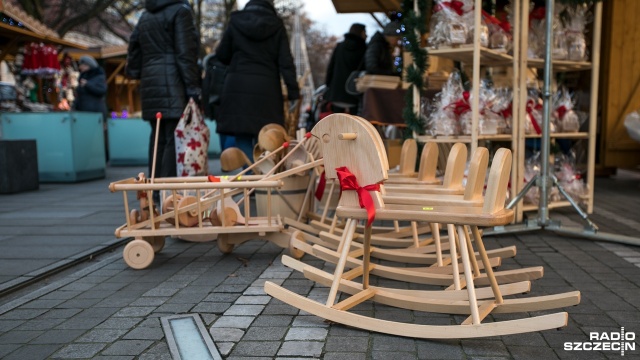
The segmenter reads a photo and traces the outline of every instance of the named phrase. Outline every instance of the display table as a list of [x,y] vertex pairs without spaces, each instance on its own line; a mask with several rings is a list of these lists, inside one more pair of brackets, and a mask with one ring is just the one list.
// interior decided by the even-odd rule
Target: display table
[[0,123],[2,127],[2,139],[7,140],[22,140],[35,139],[37,144],[38,173],[40,182],[73,182],[101,178],[105,178],[105,152],[102,114],[86,112],[53,112],[49,113],[0,113]]
[[108,119],[108,136],[109,158],[110,164],[116,166],[123,166],[146,165],[149,163],[148,149],[151,130],[151,126],[148,122],[138,118],[133,118],[129,119]]

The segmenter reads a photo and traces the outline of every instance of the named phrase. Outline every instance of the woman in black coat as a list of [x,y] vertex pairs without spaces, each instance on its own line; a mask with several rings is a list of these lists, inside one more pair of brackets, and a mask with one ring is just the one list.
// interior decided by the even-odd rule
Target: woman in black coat
[[290,50],[287,33],[282,20],[278,17],[272,2],[268,0],[250,0],[242,11],[237,11],[231,14],[229,25],[216,51],[217,59],[228,66],[222,95],[217,127],[217,131],[222,134],[234,135],[236,139],[236,146],[242,149],[250,159],[253,153],[253,145],[261,128],[270,123],[284,124],[284,100],[280,80],[281,75],[287,88],[287,100],[295,100],[299,98],[299,89],[296,78],[296,70]]
[[[352,71],[364,69],[363,59],[366,49],[366,35],[365,26],[361,24],[356,23],[350,26],[349,32],[344,35],[344,40],[336,45],[331,57],[327,70],[325,83],[328,88],[323,98],[334,105],[334,111],[339,111],[355,113],[359,99],[358,97],[347,93],[345,89],[346,82]],[[339,107],[336,110],[335,106]]]
[[145,0],[145,9],[130,38],[126,71],[127,75],[135,79],[140,79],[140,90],[142,105],[142,118],[151,122],[152,129],[149,148],[149,175],[151,172],[156,128],[155,113],[162,112],[162,119],[160,123],[155,176],[164,177],[176,176],[176,161],[174,131],[190,97],[199,100],[201,89],[201,75],[197,62],[200,45],[192,11],[186,0]]

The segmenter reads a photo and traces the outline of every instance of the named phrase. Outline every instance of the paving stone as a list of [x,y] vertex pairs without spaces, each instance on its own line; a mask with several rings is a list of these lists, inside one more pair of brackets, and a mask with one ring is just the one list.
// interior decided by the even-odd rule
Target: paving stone
[[[7,332],[24,324],[26,324],[33,321],[38,321],[36,320],[25,321],[23,320],[0,320],[0,333]],[[33,329],[25,328],[21,330],[39,330],[37,329]]]
[[253,356],[257,355],[262,356],[269,358],[274,358],[281,344],[279,341],[244,341],[237,344],[235,348],[232,350],[231,355],[236,356]]
[[124,335],[128,331],[125,329],[93,329],[76,340],[76,342],[102,343],[110,343],[115,341]]
[[132,360],[136,357],[132,356],[98,356],[91,360]]
[[155,288],[148,291],[141,296],[146,297],[168,297],[172,296],[178,292],[180,290],[177,288]]
[[62,299],[55,299],[47,300],[43,299],[39,299],[37,300],[31,301],[19,307],[22,309],[50,309],[64,302],[66,300]]
[[455,340],[432,341],[426,340],[422,340],[417,342],[417,355],[418,359],[428,359],[432,358],[443,359],[461,359],[465,357],[459,341]]
[[35,344],[65,344],[70,343],[85,332],[85,330],[62,330],[50,329],[38,337],[32,340],[30,343]]
[[413,339],[399,337],[390,335],[382,334],[373,334],[372,339],[372,349],[377,352],[378,351],[415,351],[416,345]]
[[37,317],[48,311],[48,309],[15,309],[7,313],[0,315],[0,320],[29,320]]
[[348,327],[338,324],[330,326],[329,332],[329,336],[345,337],[349,337],[364,336],[368,337],[371,334],[367,331]]
[[311,340],[324,341],[328,334],[328,330],[323,328],[301,327],[291,327],[287,333],[285,340],[287,341],[292,340]]
[[43,314],[37,317],[39,320],[46,319],[68,319],[74,316],[82,311],[82,309],[76,308],[68,308],[66,309],[52,309]]
[[20,347],[22,345],[16,344],[0,344],[0,358],[2,358],[4,359],[7,355]]
[[495,340],[477,339],[472,339],[470,340],[462,340],[461,343],[464,351],[467,355],[472,356],[501,356],[508,357],[509,353],[505,345],[500,341]]
[[[101,302],[101,298],[93,299],[81,299],[75,298],[66,301],[58,305],[57,308],[62,309],[86,309],[92,307]],[[110,306],[118,306],[113,304]]]
[[360,353],[340,352],[326,352],[324,355],[323,359],[326,360],[365,360],[366,358],[366,353]]
[[158,307],[153,311],[156,313],[165,313],[174,314],[185,313],[189,312],[190,309],[194,307],[193,304],[165,304]]
[[205,302],[201,302],[191,309],[192,312],[201,313],[207,313],[222,314],[233,304],[229,303],[225,303]]
[[76,315],[72,318],[66,321],[55,327],[55,329],[70,330],[72,329],[85,330],[93,329],[105,320],[101,318],[87,318]]
[[2,355],[0,350],[0,357],[5,360],[47,359],[60,347],[58,345],[44,344],[39,344],[37,345],[26,345],[21,347],[17,350],[13,352],[9,355]]
[[164,336],[162,329],[158,327],[137,327],[132,330],[123,337],[123,339],[130,340],[161,340]]
[[153,343],[152,341],[142,340],[120,340],[115,342],[101,353],[104,355],[139,355]]
[[246,329],[250,326],[254,319],[254,317],[246,316],[221,316],[213,325],[213,327],[231,328]]
[[45,332],[41,331],[35,331],[31,330],[29,331],[11,331],[0,335],[0,344],[24,344],[41,335]]
[[233,304],[229,309],[225,311],[224,316],[256,316],[260,314],[264,310],[265,306],[261,305],[237,305]]
[[369,345],[369,337],[342,337],[330,336],[326,338],[325,350],[328,352],[359,352],[366,353],[368,349]]
[[247,296],[243,295],[236,300],[235,304],[238,305],[265,305],[269,303],[269,302],[272,298],[269,296]]
[[135,307],[150,307],[159,306],[163,304],[168,300],[171,298],[169,297],[142,297],[129,304],[130,306]]
[[[292,326],[297,327],[317,327],[328,328],[330,325],[321,318],[314,315],[300,315],[295,317]],[[301,314],[303,313],[301,310]]]
[[241,340],[245,333],[246,332],[242,330],[237,328],[222,328],[212,327],[210,330],[210,334],[213,340],[216,344],[220,342],[237,342]]
[[372,360],[385,360],[389,359],[400,360],[412,360],[416,359],[415,353],[398,351],[391,352],[383,351],[376,351],[372,353]]
[[106,320],[97,326],[97,328],[116,329],[123,329],[127,330],[132,328],[142,321],[142,318],[133,317],[129,317],[115,318],[113,317]]
[[142,307],[127,307],[122,309],[115,313],[114,317],[144,317],[148,315],[156,309],[156,307],[150,306],[146,306]]
[[322,353],[322,351],[324,344],[323,342],[309,341],[285,341],[280,349],[277,354],[279,356],[290,356],[313,357],[319,357]]
[[262,340],[267,341],[282,340],[287,332],[287,327],[253,327],[253,326],[248,329],[246,333],[242,339],[242,341],[249,340]]
[[172,360],[172,358],[168,347],[166,343],[158,343],[138,357],[138,360]]
[[281,327],[288,326],[292,321],[294,317],[289,315],[261,315],[257,317],[251,326],[260,327]]
[[71,344],[66,346],[54,354],[52,358],[67,359],[71,359],[92,358],[106,346],[106,344]]
[[231,352],[233,348],[236,344],[233,342],[219,342],[221,343],[216,343],[217,348],[219,353],[223,356],[228,356]]
[[67,300],[71,299],[82,293],[81,291],[69,291],[57,290],[53,292],[52,292],[41,297],[39,299],[46,300],[58,299]]

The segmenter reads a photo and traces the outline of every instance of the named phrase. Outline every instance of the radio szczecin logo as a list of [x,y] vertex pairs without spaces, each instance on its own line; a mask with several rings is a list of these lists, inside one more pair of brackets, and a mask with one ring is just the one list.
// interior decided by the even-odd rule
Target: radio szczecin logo
[[635,332],[625,332],[624,327],[622,327],[620,332],[589,332],[589,341],[583,342],[564,342],[564,351],[620,351],[621,355],[624,356],[626,351],[635,351],[636,345],[635,341],[636,337]]

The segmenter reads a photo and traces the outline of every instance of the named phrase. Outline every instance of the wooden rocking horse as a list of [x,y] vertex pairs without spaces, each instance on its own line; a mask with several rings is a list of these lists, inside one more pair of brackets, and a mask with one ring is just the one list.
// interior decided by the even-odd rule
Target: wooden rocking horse
[[[513,299],[505,299],[492,270],[478,227],[505,225],[513,219],[513,211],[503,207],[511,162],[511,152],[501,148],[494,157],[483,207],[476,207],[396,205],[385,204],[379,191],[381,182],[387,178],[387,168],[379,137],[366,120],[342,114],[335,114],[323,120],[311,132],[322,141],[327,179],[340,179],[342,194],[336,214],[347,219],[339,250],[339,257],[334,274],[329,279],[331,285],[326,303],[322,304],[289,291],[271,282],[265,282],[265,291],[272,296],[295,307],[331,321],[362,329],[402,336],[425,338],[468,338],[505,335],[559,328],[567,325],[568,315],[564,312],[506,321],[482,322],[489,314],[525,312],[553,309],[579,304],[580,296],[578,291],[555,295]],[[467,298],[463,300],[450,300],[408,291],[389,291],[369,285],[369,274],[377,265],[369,263],[371,224],[374,218],[382,220],[402,220],[452,224],[459,236],[464,279],[459,279],[457,261],[453,261],[455,290],[466,288]],[[347,310],[369,299],[393,306],[417,310],[470,315],[461,325],[421,325],[382,320],[352,313]],[[357,271],[344,272],[358,220],[366,220],[363,247],[364,259]],[[480,302],[475,279],[479,269],[469,255],[469,249],[474,243],[477,247],[493,294]],[[469,226],[475,239],[473,244],[465,234],[464,226]],[[352,295],[336,304],[338,291]],[[314,272],[314,268],[307,265],[301,268],[306,273]],[[362,284],[348,281],[358,276],[362,276]],[[450,246],[455,252],[456,243],[450,239]]]

